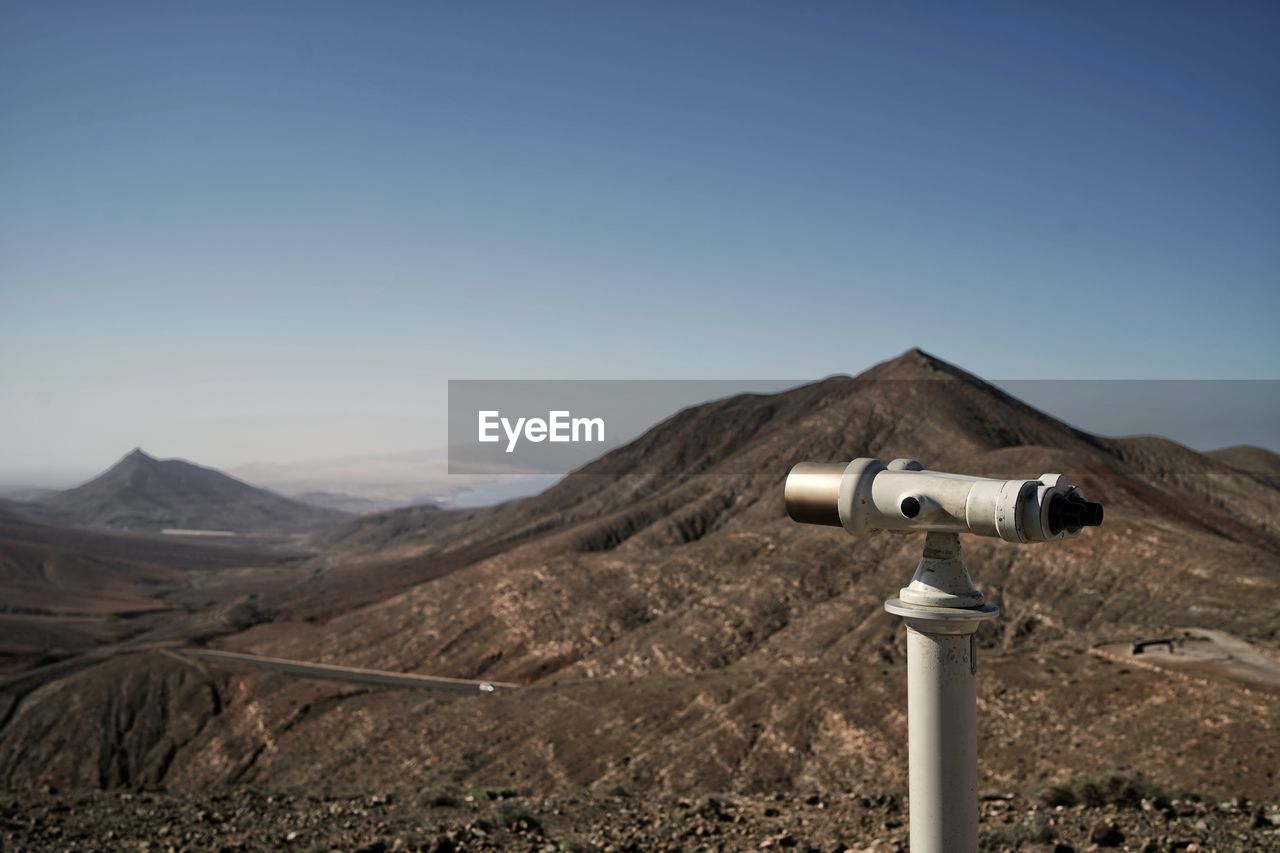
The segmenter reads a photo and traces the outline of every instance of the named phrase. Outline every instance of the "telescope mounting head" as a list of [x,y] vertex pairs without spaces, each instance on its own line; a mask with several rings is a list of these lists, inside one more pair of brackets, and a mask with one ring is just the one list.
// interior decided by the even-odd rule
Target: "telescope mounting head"
[[868,537],[882,530],[897,533],[926,532],[924,552],[910,585],[901,589],[898,598],[885,603],[889,611],[912,619],[954,624],[954,631],[971,630],[978,620],[995,617],[999,610],[986,602],[972,581],[961,556],[959,533],[994,537],[1021,544],[1060,540],[1078,535],[1083,528],[1102,524],[1103,505],[1090,501],[1061,474],[1048,473],[1035,480],[1000,480],[926,470],[915,459],[896,459],[886,465],[874,458],[858,458],[846,465],[802,462],[792,467],[783,490],[788,515],[797,522],[842,527],[854,537]]

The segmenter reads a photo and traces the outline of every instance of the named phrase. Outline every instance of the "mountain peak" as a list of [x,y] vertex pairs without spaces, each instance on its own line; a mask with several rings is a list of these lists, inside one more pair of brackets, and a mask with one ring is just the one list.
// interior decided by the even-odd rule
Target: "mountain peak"
[[877,364],[861,374],[859,378],[880,379],[937,379],[942,378],[976,380],[978,378],[960,368],[917,347],[913,347],[894,358]]
[[911,347],[888,363],[901,364],[907,364],[930,368],[942,367],[953,368],[955,367],[918,347]]
[[109,471],[116,471],[127,472],[153,468],[161,464],[159,460],[149,455],[139,447],[135,448],[120,459]]

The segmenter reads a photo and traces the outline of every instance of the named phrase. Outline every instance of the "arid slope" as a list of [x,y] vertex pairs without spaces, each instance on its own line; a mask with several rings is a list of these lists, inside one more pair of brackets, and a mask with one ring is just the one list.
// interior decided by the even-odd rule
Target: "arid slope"
[[[838,377],[774,396],[740,396],[687,409],[536,497],[463,513],[396,511],[353,522],[334,538],[323,566],[308,580],[262,597],[275,620],[219,642],[226,647],[281,656],[435,674],[526,682],[525,691],[478,700],[346,687],[187,664],[219,686],[220,701],[175,749],[161,782],[178,789],[247,781],[308,790],[500,783],[537,789],[655,792],[900,789],[906,776],[902,628],[880,605],[910,579],[921,538],[885,535],[857,542],[838,530],[801,527],[785,519],[782,480],[794,462],[913,456],[935,468],[1006,478],[1065,471],[1107,506],[1107,524],[1067,543],[1026,547],[969,538],[965,550],[975,580],[1004,614],[984,631],[980,700],[985,788],[1025,789],[1085,773],[1134,772],[1206,792],[1277,798],[1278,697],[1227,684],[1182,680],[1151,668],[1122,666],[1087,651],[1095,643],[1157,636],[1190,625],[1229,632],[1272,654],[1280,640],[1280,548],[1275,487],[1265,480],[1162,438],[1106,439],[1080,432],[917,350],[853,378]],[[58,758],[77,741],[53,720],[69,689],[110,700],[120,675],[95,674],[101,664],[80,673],[78,686],[48,683],[15,699],[0,736],[0,779],[6,784],[96,785],[101,758],[80,766]],[[173,664],[150,653],[112,662],[162,680]],[[105,750],[139,751],[119,738]]]

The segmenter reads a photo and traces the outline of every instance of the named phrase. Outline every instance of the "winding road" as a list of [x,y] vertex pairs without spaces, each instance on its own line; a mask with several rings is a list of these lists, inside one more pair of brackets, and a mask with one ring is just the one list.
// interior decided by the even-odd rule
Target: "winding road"
[[519,684],[491,681],[477,681],[299,661],[217,650],[194,648],[180,648],[167,650],[175,654],[216,663],[251,666],[303,677],[389,687],[442,690],[457,692],[489,694],[520,688]]

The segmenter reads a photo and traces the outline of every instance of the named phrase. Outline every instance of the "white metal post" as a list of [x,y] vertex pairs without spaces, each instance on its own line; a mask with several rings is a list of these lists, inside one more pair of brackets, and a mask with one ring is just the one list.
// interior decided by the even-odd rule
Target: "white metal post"
[[975,633],[981,621],[996,617],[999,609],[983,602],[960,558],[958,537],[954,534],[930,533],[913,582],[885,604],[887,611],[904,617],[907,630],[910,843],[913,853],[970,853],[977,850],[978,797],[977,793],[976,678],[976,650]]
[[[937,633],[922,621],[907,619],[907,635],[910,819],[911,850],[916,851],[975,851],[977,826],[976,707],[972,643],[977,622],[966,625],[968,633],[954,634]],[[943,623],[933,623],[933,627],[954,627]]]

